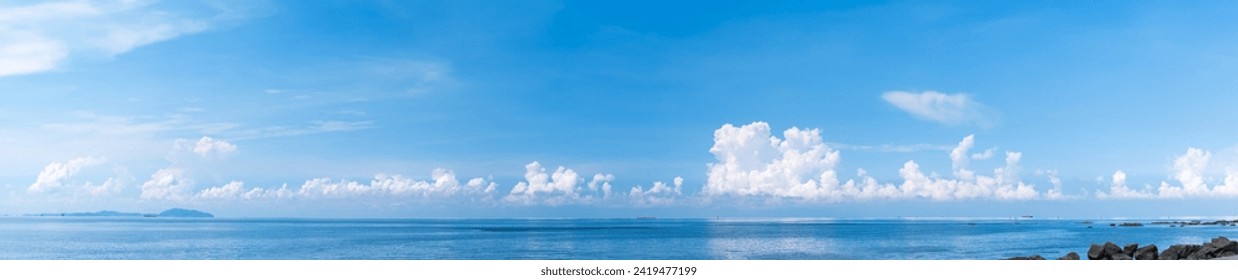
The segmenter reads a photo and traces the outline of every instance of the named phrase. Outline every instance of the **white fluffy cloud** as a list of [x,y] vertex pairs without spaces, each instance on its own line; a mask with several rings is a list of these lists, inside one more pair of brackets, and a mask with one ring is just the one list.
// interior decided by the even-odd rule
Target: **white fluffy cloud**
[[96,53],[108,56],[118,55],[142,46],[206,30],[212,25],[212,18],[186,16],[179,12],[158,9],[155,1],[107,0],[101,1],[57,1],[11,4],[0,4],[0,76],[36,73],[55,69],[64,59],[77,52]]
[[603,199],[610,199],[612,192],[612,186],[610,182],[616,178],[613,174],[608,174],[598,173],[593,176],[593,178],[587,185],[590,191],[595,192],[600,191],[603,195]]
[[221,158],[229,156],[237,152],[237,146],[224,140],[204,136],[195,142],[191,143],[191,140],[185,139],[177,139],[174,144],[174,151],[187,151],[205,158]]
[[970,96],[965,94],[946,94],[934,91],[928,91],[917,93],[901,91],[891,91],[883,94],[882,99],[894,106],[918,118],[948,125],[971,124],[988,125],[992,120],[982,112],[986,109],[983,105],[972,100]]
[[1111,184],[1108,192],[1097,192],[1096,195],[1100,198],[1151,198],[1155,196],[1149,191],[1144,190],[1144,191],[1137,190],[1130,188],[1127,184],[1127,176],[1125,172],[1118,170],[1112,176]]
[[1173,169],[1172,176],[1177,184],[1173,184],[1163,180],[1154,191],[1150,189],[1144,190],[1134,190],[1126,186],[1126,174],[1120,170],[1115,172],[1109,192],[1099,192],[1095,195],[1101,198],[1175,198],[1198,197],[1227,197],[1238,196],[1238,171],[1231,167],[1227,167],[1223,181],[1216,185],[1209,187],[1205,173],[1212,158],[1211,152],[1193,147],[1189,147],[1185,153],[1177,157],[1173,162]]
[[150,179],[142,184],[140,198],[150,200],[169,200],[178,201],[185,200],[188,194],[192,189],[194,181],[186,175],[185,169],[171,167],[160,169],[151,175]]
[[1200,196],[1208,194],[1210,191],[1204,180],[1203,173],[1212,157],[1211,153],[1190,146],[1185,154],[1175,159],[1174,164],[1175,173],[1174,178],[1182,185],[1178,186],[1173,186],[1163,181],[1161,185],[1158,189],[1160,195],[1166,197]]
[[727,124],[714,132],[714,144],[710,151],[717,161],[709,164],[707,183],[702,190],[703,194],[711,196],[765,196],[812,199],[829,196],[838,183],[834,168],[839,161],[839,152],[829,148],[822,140],[818,130],[805,130],[791,128],[784,131],[782,139],[771,135],[769,124],[762,122],[756,122],[738,127]]
[[629,192],[629,200],[634,204],[639,206],[646,205],[669,205],[674,203],[677,197],[682,195],[683,177],[674,177],[672,186],[660,181],[655,181],[652,186],[647,191],[641,186],[634,186]]
[[27,188],[27,192],[43,192],[62,187],[64,181],[78,173],[85,168],[95,166],[104,163],[107,159],[92,157],[79,157],[63,163],[59,162],[53,162],[46,166],[38,176],[35,182]]
[[502,199],[506,202],[521,205],[531,205],[535,204],[552,205],[587,203],[597,200],[597,191],[601,189],[603,198],[609,197],[610,183],[615,176],[607,174],[596,174],[588,184],[588,192],[580,187],[584,179],[573,170],[560,166],[552,173],[548,173],[546,169],[538,162],[534,161],[525,166],[525,181],[519,182],[515,185],[508,195]]
[[941,178],[936,175],[926,175],[915,161],[907,161],[899,171],[902,184],[881,183],[862,169],[857,174],[859,179],[840,184],[834,168],[840,160],[839,152],[831,149],[822,142],[819,130],[786,129],[783,139],[771,135],[768,124],[759,122],[738,127],[728,124],[715,131],[715,144],[711,150],[717,161],[709,165],[708,181],[702,191],[705,196],[761,197],[828,202],[850,200],[885,199],[911,199],[920,198],[941,201],[965,199],[1023,200],[1042,197],[1032,185],[1022,182],[1019,178],[1021,152],[1006,152],[1006,166],[995,169],[992,176],[978,175],[967,166],[972,158],[968,152],[974,145],[974,136],[967,136],[949,153],[952,163],[953,178]]

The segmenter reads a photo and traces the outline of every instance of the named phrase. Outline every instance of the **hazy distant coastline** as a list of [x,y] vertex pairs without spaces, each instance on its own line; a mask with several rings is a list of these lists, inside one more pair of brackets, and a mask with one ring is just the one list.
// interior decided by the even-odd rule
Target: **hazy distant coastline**
[[213,214],[197,210],[177,208],[173,208],[157,213],[120,212],[108,210],[92,212],[80,212],[48,213],[26,214],[24,216],[48,217],[52,216],[73,217],[162,217],[193,218],[214,218]]

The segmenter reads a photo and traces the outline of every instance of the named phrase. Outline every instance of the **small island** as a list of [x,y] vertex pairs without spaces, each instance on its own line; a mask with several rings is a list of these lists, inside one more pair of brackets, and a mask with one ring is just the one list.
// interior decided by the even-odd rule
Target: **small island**
[[213,218],[215,215],[205,212],[191,209],[173,208],[156,214],[152,213],[121,212],[108,210],[92,212],[81,212],[51,213],[27,214],[24,216],[34,216],[45,217],[49,216],[72,217],[145,217],[149,218],[160,217],[189,218]]

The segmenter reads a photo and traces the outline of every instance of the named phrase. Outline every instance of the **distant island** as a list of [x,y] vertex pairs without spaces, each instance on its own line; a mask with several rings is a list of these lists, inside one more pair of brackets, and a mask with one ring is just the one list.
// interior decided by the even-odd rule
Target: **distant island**
[[80,212],[27,214],[24,216],[53,216],[76,217],[165,217],[188,218],[212,218],[215,216],[206,212],[196,210],[177,208],[172,208],[156,214],[152,213],[121,212],[115,211]]

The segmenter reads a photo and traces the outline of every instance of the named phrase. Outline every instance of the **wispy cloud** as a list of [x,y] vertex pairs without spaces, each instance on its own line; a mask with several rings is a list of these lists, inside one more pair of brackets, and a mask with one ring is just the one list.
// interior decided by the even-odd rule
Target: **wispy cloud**
[[908,113],[917,118],[947,125],[975,124],[982,126],[994,125],[993,114],[985,113],[989,110],[983,105],[975,101],[968,94],[946,94],[934,91],[928,91],[917,93],[901,91],[891,91],[883,94],[882,99],[899,109]]
[[251,139],[296,136],[310,134],[333,132],[342,132],[369,129],[376,127],[373,121],[312,121],[307,125],[294,127],[286,126],[270,126],[261,128],[242,130],[231,133],[234,139]]
[[859,145],[831,142],[827,145],[842,150],[850,150],[876,152],[893,153],[907,153],[927,151],[945,151],[951,149],[953,145],[923,144],[893,144],[871,145]]
[[100,1],[56,1],[32,4],[0,5],[0,76],[36,73],[56,69],[66,59],[74,55],[94,53],[106,56],[113,56],[125,53],[139,47],[210,29],[224,11],[215,11],[214,15],[204,16],[199,13],[188,13],[166,9],[155,1],[104,0]]

